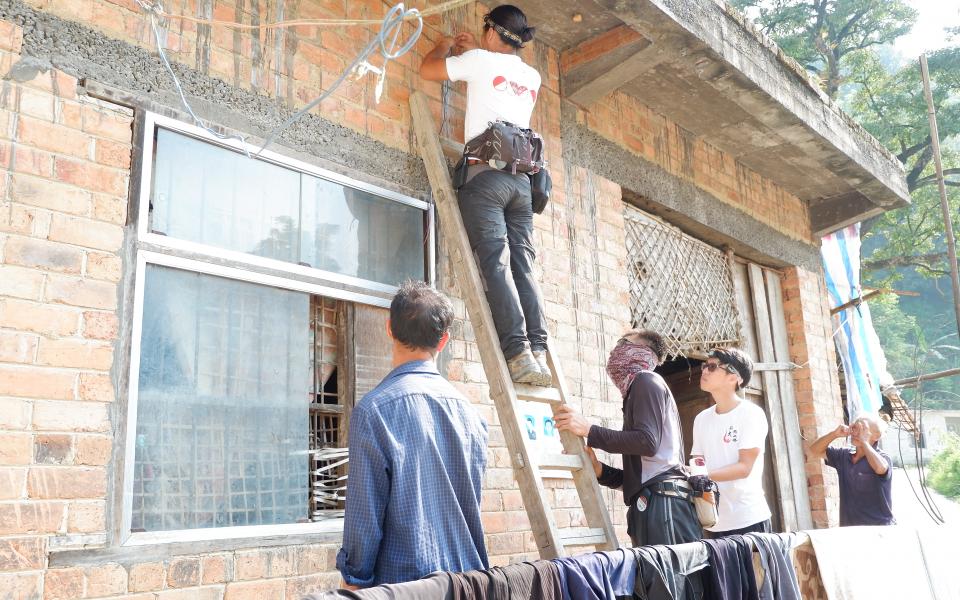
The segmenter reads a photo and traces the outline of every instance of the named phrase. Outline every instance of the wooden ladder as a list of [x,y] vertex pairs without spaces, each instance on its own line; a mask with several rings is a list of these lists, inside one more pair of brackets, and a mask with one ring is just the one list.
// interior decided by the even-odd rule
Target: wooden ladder
[[[548,342],[548,363],[553,371],[554,387],[550,388],[513,383],[510,377],[468,238],[463,223],[427,98],[422,92],[415,92],[410,99],[413,126],[432,189],[436,207],[451,247],[453,269],[463,294],[468,314],[474,329],[482,363],[513,464],[515,474],[541,558],[547,559],[565,556],[567,546],[593,545],[602,550],[615,550],[618,546],[616,535],[582,439],[567,432],[559,432],[565,454],[546,456],[538,461],[533,458],[525,441],[527,437],[518,420],[518,400],[548,403],[554,407],[567,401],[569,394],[554,347]],[[547,500],[541,473],[542,469],[571,471],[589,527],[559,529]]]

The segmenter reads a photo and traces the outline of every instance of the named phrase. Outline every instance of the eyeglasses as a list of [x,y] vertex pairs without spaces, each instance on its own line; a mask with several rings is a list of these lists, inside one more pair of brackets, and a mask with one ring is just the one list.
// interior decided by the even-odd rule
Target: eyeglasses
[[722,369],[732,374],[739,375],[738,371],[731,365],[718,363],[705,362],[701,366],[702,370],[712,372],[718,369]]

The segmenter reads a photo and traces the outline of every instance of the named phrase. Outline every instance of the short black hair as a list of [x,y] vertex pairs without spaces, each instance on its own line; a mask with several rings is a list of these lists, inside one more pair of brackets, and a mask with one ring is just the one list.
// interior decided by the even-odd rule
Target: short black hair
[[391,303],[390,310],[390,328],[393,338],[409,348],[417,350],[435,350],[444,334],[450,327],[454,319],[454,312],[452,303],[446,296],[422,281],[408,280],[401,284]]
[[[536,28],[528,26],[525,13],[516,6],[506,4],[498,6],[485,15],[484,21],[488,19],[518,37],[520,42],[498,32],[500,39],[505,43],[515,48],[522,48],[524,43],[533,40]],[[491,26],[484,24],[484,32]]]
[[747,386],[752,377],[753,367],[753,360],[746,353],[739,349],[730,347],[724,347],[711,350],[708,356],[717,359],[721,365],[729,365],[735,369],[740,376],[742,380],[736,389],[738,390]]
[[632,335],[635,335],[643,340],[648,348],[653,351],[657,358],[658,364],[662,364],[665,360],[667,356],[667,347],[666,343],[661,335],[653,330],[645,329],[633,329],[624,333],[621,338]]

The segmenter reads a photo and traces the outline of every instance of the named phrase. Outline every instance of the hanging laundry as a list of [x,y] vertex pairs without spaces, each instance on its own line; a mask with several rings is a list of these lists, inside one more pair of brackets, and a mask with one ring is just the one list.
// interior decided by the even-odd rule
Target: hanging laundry
[[791,543],[789,539],[779,534],[754,533],[743,536],[755,546],[760,554],[764,577],[759,589],[760,600],[801,600],[801,595],[795,569],[790,556]]
[[753,563],[752,544],[741,536],[731,536],[725,538],[704,540],[710,556],[709,581],[709,597],[715,600],[759,600],[759,596]]
[[552,561],[558,568],[561,588],[564,600],[615,600],[619,598],[632,598],[637,572],[637,561],[631,550],[620,549],[612,552],[600,552],[556,559]]
[[386,584],[354,591],[344,590],[321,592],[308,595],[302,600],[453,600],[452,574],[445,572],[437,572],[417,581],[395,584]]
[[641,600],[700,600],[704,598],[703,571],[708,565],[709,555],[706,546],[702,541],[670,546],[647,546],[631,549],[637,557],[638,569],[634,591],[635,597]]

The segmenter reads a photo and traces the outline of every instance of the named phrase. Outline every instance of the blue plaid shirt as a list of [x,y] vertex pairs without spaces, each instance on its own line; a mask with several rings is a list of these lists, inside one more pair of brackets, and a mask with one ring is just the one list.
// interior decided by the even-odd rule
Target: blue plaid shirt
[[396,368],[355,406],[350,418],[349,444],[350,456],[343,543],[337,557],[337,567],[348,584],[364,587],[415,580],[435,571],[463,571],[489,568],[480,515],[481,482],[486,464],[487,426],[467,400],[440,375],[433,361],[411,361]]

